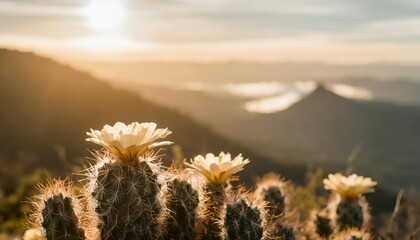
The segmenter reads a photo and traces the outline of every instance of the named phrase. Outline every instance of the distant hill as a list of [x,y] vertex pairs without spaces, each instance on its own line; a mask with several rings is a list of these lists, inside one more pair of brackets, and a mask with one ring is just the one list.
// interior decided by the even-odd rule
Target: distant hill
[[337,65],[317,63],[289,63],[285,62],[273,63],[243,62],[233,62],[196,63],[192,62],[137,62],[95,63],[75,63],[78,65],[102,78],[127,83],[138,83],[156,86],[175,86],[193,82],[199,82],[208,84],[227,83],[265,82],[276,81],[284,82],[305,81],[333,81],[344,80],[350,78],[370,78],[384,80],[405,79],[419,82],[420,70],[419,66],[411,65],[374,64],[358,65]]
[[[182,90],[159,88],[145,88],[137,91],[144,92],[149,91],[155,94],[144,94],[147,98],[169,107],[175,108],[214,128],[219,132],[246,145],[256,151],[282,161],[290,159],[315,166],[322,166],[330,171],[343,170],[350,165],[359,173],[372,176],[384,186],[396,190],[402,187],[420,189],[420,175],[416,174],[420,166],[420,107],[372,101],[355,101],[337,95],[320,86],[315,91],[284,111],[271,114],[258,114],[246,112],[243,108],[245,100],[230,98],[223,95],[212,94],[207,92],[194,92]],[[169,103],[153,97],[157,94],[164,94],[172,99]],[[347,160],[351,155],[355,156],[352,164],[348,164]],[[214,119],[207,116],[219,116]]]
[[401,79],[397,79],[386,81],[382,81],[374,79],[364,78],[351,78],[345,80],[339,81],[345,84],[364,88],[369,90],[372,94],[373,99],[376,100],[385,101],[400,104],[416,105],[420,105],[420,83],[417,81],[413,81]]
[[259,142],[259,147],[273,142],[272,156],[291,156],[301,159],[305,156],[308,160],[342,168],[346,166],[346,160],[358,144],[361,148],[354,161],[353,166],[358,172],[372,176],[387,186],[391,186],[396,189],[402,187],[412,187],[420,189],[420,177],[415,169],[420,169],[420,107],[404,106],[378,102],[359,102],[340,97],[328,91],[324,87],[320,86],[311,94],[285,111],[269,115],[263,115],[247,124],[253,126],[252,130],[266,137],[266,142],[256,138],[254,143]]
[[[128,123],[134,121],[156,121],[160,127],[167,127],[174,132],[169,139],[181,146],[186,156],[191,157],[209,152],[229,151],[233,154],[243,153],[245,157],[252,159],[251,163],[242,174],[243,180],[250,183],[258,176],[270,171],[276,171],[289,178],[302,181],[305,171],[305,167],[291,164],[284,164],[256,153],[217,134],[209,128],[192,120],[184,115],[172,110],[154,104],[141,98],[137,95],[127,91],[114,88],[86,73],[77,71],[67,66],[61,65],[51,60],[31,54],[1,49],[0,57],[0,166],[7,167],[11,165],[19,165],[26,171],[39,167],[44,167],[53,172],[65,175],[70,167],[69,163],[80,164],[85,161],[84,156],[92,156],[87,150],[99,148],[85,141],[86,133],[90,128],[99,129],[106,123],[111,124],[120,121]],[[165,161],[169,163],[171,152],[168,148]],[[2,186],[8,183],[2,181]],[[165,99],[163,94],[160,98]]]

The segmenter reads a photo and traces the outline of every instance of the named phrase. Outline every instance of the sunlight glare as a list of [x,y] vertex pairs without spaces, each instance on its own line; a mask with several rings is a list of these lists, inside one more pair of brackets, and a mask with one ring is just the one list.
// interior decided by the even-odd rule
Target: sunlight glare
[[125,10],[122,3],[122,0],[91,0],[85,8],[85,14],[89,24],[94,30],[104,31],[105,30],[114,30],[121,26],[125,16]]
[[250,112],[260,113],[264,113],[267,114],[282,111],[288,108],[303,98],[303,95],[295,92],[292,92],[288,93],[282,94],[278,96],[265,98],[247,102],[245,105],[245,109]]
[[346,98],[358,99],[363,100],[368,100],[373,98],[373,96],[372,92],[367,89],[360,87],[352,86],[345,84],[338,83],[334,83],[332,84],[328,84],[327,87],[328,89],[336,94]]

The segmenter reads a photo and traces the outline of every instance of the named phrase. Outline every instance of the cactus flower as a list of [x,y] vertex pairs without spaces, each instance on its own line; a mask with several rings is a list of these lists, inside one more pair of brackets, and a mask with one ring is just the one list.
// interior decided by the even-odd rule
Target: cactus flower
[[123,161],[131,161],[136,159],[150,149],[172,144],[172,142],[166,141],[162,141],[158,142],[157,140],[167,137],[172,132],[167,129],[156,129],[156,123],[150,122],[142,123],[134,122],[128,125],[118,122],[113,126],[105,125],[101,131],[91,129],[91,132],[86,132],[89,137],[86,140],[102,146]]
[[329,174],[327,178],[323,180],[324,186],[326,190],[331,190],[337,193],[344,198],[359,198],[362,194],[374,191],[373,187],[378,184],[374,180],[373,182],[371,178],[367,178],[353,174],[347,177],[346,177],[339,173],[334,174]]
[[217,185],[221,185],[225,183],[230,177],[237,173],[241,171],[245,165],[249,163],[248,159],[244,160],[241,154],[240,154],[233,159],[231,159],[231,155],[228,153],[221,152],[218,157],[210,153],[205,156],[199,155],[195,157],[191,162],[185,164],[190,168],[187,168],[188,171],[200,173],[202,175],[211,183]]
[[26,230],[23,236],[23,240],[40,240],[41,238],[41,234],[39,230],[37,229],[29,229],[27,230]]

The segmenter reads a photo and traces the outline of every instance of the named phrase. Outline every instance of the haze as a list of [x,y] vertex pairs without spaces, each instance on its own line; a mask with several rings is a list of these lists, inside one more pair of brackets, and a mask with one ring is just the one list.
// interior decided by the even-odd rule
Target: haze
[[420,13],[420,3],[414,0],[398,1],[385,0],[365,1],[339,1],[327,0],[305,1],[267,0],[263,1],[247,0],[153,0],[148,1],[128,0],[0,0],[0,46],[34,51],[69,61],[161,61],[264,61],[319,62],[341,64],[390,63],[397,64],[420,64],[420,58]]

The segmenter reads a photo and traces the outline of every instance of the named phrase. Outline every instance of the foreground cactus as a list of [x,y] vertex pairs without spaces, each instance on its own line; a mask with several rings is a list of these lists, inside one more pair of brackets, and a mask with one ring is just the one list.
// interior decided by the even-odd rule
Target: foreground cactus
[[263,215],[264,213],[258,207],[253,204],[249,203],[244,194],[239,194],[231,198],[228,202],[226,206],[224,219],[222,222],[226,229],[224,234],[223,239],[234,240],[258,240],[263,238],[264,230],[264,221],[265,219]]
[[264,206],[264,208],[267,213],[267,223],[269,230],[268,235],[272,238],[290,240],[297,239],[298,234],[296,229],[291,222],[294,222],[289,217],[291,209],[291,194],[290,187],[287,182],[283,180],[277,175],[270,175],[263,178],[257,182],[257,187],[254,193],[255,198],[259,204]]
[[324,210],[313,210],[311,214],[311,216],[308,223],[307,230],[310,234],[313,239],[327,239],[332,235],[334,231],[327,209],[322,209]]
[[107,125],[100,131],[91,131],[88,135],[92,137],[86,140],[105,146],[105,152],[97,157],[98,161],[96,165],[91,168],[88,174],[89,182],[86,190],[91,193],[93,204],[101,222],[101,239],[156,239],[159,233],[158,226],[159,217],[162,207],[160,192],[163,182],[160,164],[157,158],[149,149],[160,146],[170,144],[170,142],[153,142],[172,133],[165,129],[156,129],[156,123],[145,123],[141,124],[135,123],[128,125],[117,123],[112,127]]
[[33,227],[39,231],[33,229],[32,232],[28,232],[26,238],[39,236],[51,240],[57,239],[72,240],[81,240],[86,239],[84,228],[81,222],[82,208],[78,199],[73,193],[72,186],[67,182],[59,180],[48,180],[47,185],[39,185],[40,194],[34,198],[33,204],[35,207],[35,213],[32,215]]
[[249,163],[248,159],[244,159],[240,154],[233,159],[231,159],[231,155],[221,152],[218,157],[212,154],[208,154],[204,157],[200,155],[196,156],[190,163],[185,164],[190,167],[187,170],[194,173],[198,173],[206,178],[206,182],[203,188],[204,193],[202,213],[201,213],[203,221],[201,226],[202,231],[201,235],[202,239],[221,239],[223,229],[220,223],[222,219],[221,211],[223,210],[226,198],[225,188],[227,187],[228,180],[236,173],[242,170],[244,166]]
[[263,178],[257,182],[257,187],[254,196],[259,203],[265,203],[265,209],[267,212],[269,218],[273,220],[277,219],[289,212],[290,208],[291,196],[289,188],[288,183],[284,181],[278,176],[270,176]]
[[[113,126],[106,125],[101,131],[90,130],[88,141],[101,145],[105,149],[96,153],[97,163],[86,170],[87,184],[81,189],[77,190],[79,197],[74,196],[73,187],[65,181],[49,180],[47,186],[40,186],[41,194],[36,197],[34,203],[36,210],[32,217],[34,223],[25,235],[25,239],[31,240],[40,239],[149,239],[153,240],[158,239],[229,239],[277,239],[288,240],[303,239],[304,235],[297,211],[292,211],[291,186],[277,176],[265,178],[258,182],[256,190],[252,197],[240,188],[232,194],[233,187],[230,183],[232,176],[242,170],[249,160],[239,155],[232,159],[230,154],[221,153],[217,156],[210,154],[195,157],[185,170],[178,169],[162,170],[160,158],[153,152],[154,148],[170,144],[168,141],[156,141],[172,133],[166,129],[157,129],[154,123],[133,123],[129,125],[118,123]],[[324,180],[325,188],[333,191],[326,209],[314,212],[306,228],[309,239],[356,240],[370,239],[369,230],[369,209],[363,194],[372,191],[376,183],[369,178],[360,177],[354,174],[348,177],[337,174],[331,175]]]
[[163,215],[161,229],[161,239],[168,239],[179,240],[196,239],[197,232],[195,227],[196,219],[196,210],[199,203],[199,198],[198,193],[189,182],[186,175],[182,173],[176,173],[167,181],[167,192],[165,197],[166,207],[166,211]]
[[334,192],[330,198],[328,206],[330,214],[330,219],[332,220],[338,231],[351,228],[356,228],[360,229],[363,227],[368,227],[370,221],[370,217],[368,204],[362,194],[374,191],[373,188],[377,183],[372,181],[372,179],[359,176],[353,173],[350,177],[345,177],[340,174],[330,174],[327,179],[324,179],[325,188]]

